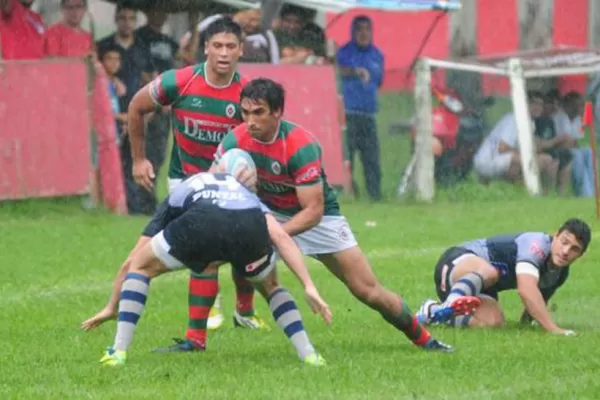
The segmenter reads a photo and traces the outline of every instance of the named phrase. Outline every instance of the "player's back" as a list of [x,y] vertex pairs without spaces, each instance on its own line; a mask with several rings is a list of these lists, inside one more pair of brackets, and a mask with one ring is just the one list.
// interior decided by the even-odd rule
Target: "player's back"
[[281,119],[277,135],[274,140],[268,143],[256,140],[248,130],[246,124],[242,124],[235,128],[223,143],[221,149],[223,153],[232,148],[241,148],[251,155],[257,167],[259,196],[273,211],[286,215],[293,215],[302,209],[296,193],[296,187],[318,184],[322,184],[325,201],[324,215],[339,215],[339,205],[337,201],[337,196],[329,184],[322,163],[322,150],[320,145],[313,135],[301,127]]
[[461,244],[460,247],[466,248],[487,261],[499,271],[500,278],[494,288],[499,291],[516,288],[516,267],[519,262],[525,262],[531,264],[540,271],[540,278],[552,272],[548,271],[547,262],[550,252],[552,237],[543,232],[522,232],[513,234],[499,235],[486,238],[478,239]]
[[269,211],[260,201],[257,196],[236,180],[232,175],[224,173],[198,173],[190,177],[177,186],[169,197],[169,203],[171,207],[179,208],[184,212],[194,209],[210,209],[217,213],[221,210],[243,210],[256,209],[265,212]]
[[229,130],[238,125],[242,122],[241,112],[239,104],[239,97],[245,81],[237,72],[233,75],[231,83],[223,87],[216,87],[206,80],[205,63],[174,70],[167,71],[161,75],[159,83],[155,87],[153,96],[159,103],[170,104],[172,108],[172,127],[175,138],[175,144],[171,156],[174,160],[171,164],[170,178],[182,178],[198,172],[203,172],[209,169],[217,147]]

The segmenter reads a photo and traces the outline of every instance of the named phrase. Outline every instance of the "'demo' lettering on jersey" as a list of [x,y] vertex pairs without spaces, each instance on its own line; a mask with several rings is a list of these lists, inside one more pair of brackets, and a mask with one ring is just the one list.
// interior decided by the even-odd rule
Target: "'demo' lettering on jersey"
[[236,125],[228,125],[218,130],[205,129],[206,126],[211,126],[210,121],[199,120],[188,117],[184,117],[183,121],[184,123],[184,129],[182,133],[191,138],[196,140],[218,144],[223,140],[229,129]]

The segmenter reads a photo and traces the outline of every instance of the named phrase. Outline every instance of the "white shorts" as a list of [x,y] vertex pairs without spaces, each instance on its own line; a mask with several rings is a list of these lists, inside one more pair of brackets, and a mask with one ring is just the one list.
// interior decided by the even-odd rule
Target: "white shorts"
[[[319,224],[311,229],[293,237],[294,240],[304,255],[319,255],[336,253],[357,246],[357,242],[347,221],[344,216],[324,216]],[[281,223],[289,221],[290,217],[274,213],[275,218]]]
[[164,237],[162,229],[160,232],[153,236],[150,242],[152,250],[158,259],[170,270],[177,270],[185,268],[181,261],[174,257],[170,253],[171,247]]
[[168,183],[168,192],[170,195],[176,186],[177,186],[184,180],[182,179],[176,179],[168,178],[167,185]]
[[498,154],[488,157],[475,157],[473,166],[476,172],[483,178],[493,179],[501,177],[509,170],[512,159],[512,153],[508,152],[506,153]]

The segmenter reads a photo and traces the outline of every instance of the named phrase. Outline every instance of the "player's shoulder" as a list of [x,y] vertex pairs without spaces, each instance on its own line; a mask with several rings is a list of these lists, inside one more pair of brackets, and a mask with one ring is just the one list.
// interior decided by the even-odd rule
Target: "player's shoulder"
[[547,246],[551,244],[552,240],[552,236],[547,234],[546,232],[536,231],[526,231],[515,234],[516,239],[520,241],[528,241],[526,242],[533,241],[538,242]]
[[203,64],[195,64],[197,65],[192,65],[174,69],[166,71],[165,73],[173,74],[178,82],[185,82],[197,76],[203,76]]
[[281,136],[289,143],[294,143],[301,146],[314,143],[318,145],[318,141],[312,133],[302,126],[301,126],[296,123],[286,120],[281,120],[280,127]]
[[525,253],[535,257],[540,260],[546,259],[550,255],[552,240],[551,236],[544,232],[529,231],[520,233],[516,236],[515,241],[518,247],[519,253]]
[[236,126],[232,129],[231,129],[230,133],[239,138],[250,134],[248,130],[247,125],[244,121],[242,123]]

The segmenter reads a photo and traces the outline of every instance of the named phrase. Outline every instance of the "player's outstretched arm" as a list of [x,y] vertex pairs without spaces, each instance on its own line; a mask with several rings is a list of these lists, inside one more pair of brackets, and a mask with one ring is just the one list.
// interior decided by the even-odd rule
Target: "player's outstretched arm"
[[118,304],[122,287],[126,274],[128,273],[131,260],[134,254],[148,242],[152,238],[147,236],[141,236],[133,250],[129,254],[127,258],[118,271],[114,280],[112,290],[108,302],[103,309],[90,318],[81,323],[81,327],[84,331],[88,331],[99,326],[105,322],[116,318],[118,309]]
[[306,298],[311,308],[314,313],[320,313],[327,324],[331,323],[332,314],[328,306],[319,294],[305,265],[302,253],[290,236],[284,230],[272,215],[266,214],[266,218],[270,237],[277,250],[288,267],[302,284],[305,290]]
[[532,275],[526,274],[517,274],[517,287],[520,298],[521,297],[527,313],[541,325],[546,331],[557,334],[568,335],[574,334],[573,331],[562,329],[555,324],[546,305],[544,298],[538,287],[538,278]]

